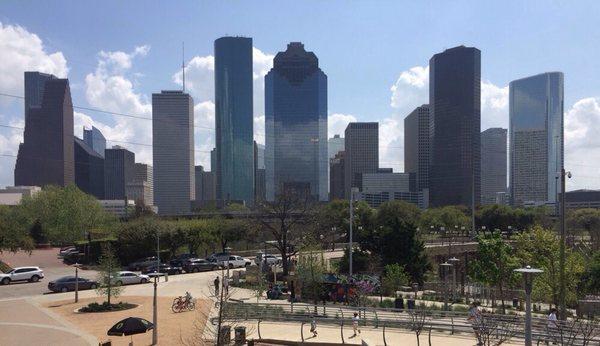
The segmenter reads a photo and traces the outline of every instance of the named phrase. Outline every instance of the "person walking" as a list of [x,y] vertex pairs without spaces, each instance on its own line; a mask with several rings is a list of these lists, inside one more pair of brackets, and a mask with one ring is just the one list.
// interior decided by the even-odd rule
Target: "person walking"
[[214,279],[215,296],[217,296],[218,298],[219,292],[219,288],[220,280],[218,276]]
[[[558,340],[559,328],[557,316],[557,309],[553,308],[551,308],[547,320],[547,332],[550,339],[552,340],[553,344],[556,344]],[[548,340],[545,344],[549,344]]]
[[481,323],[481,312],[480,307],[479,309],[480,304],[478,301],[474,301],[471,305],[471,306],[468,312],[468,319],[467,319],[471,324],[475,335],[477,340],[477,345],[483,345],[482,340],[481,342],[479,331]]
[[318,334],[317,330],[317,326],[316,319],[313,315],[311,322],[311,326],[310,330],[313,334],[313,337],[317,337]]
[[228,293],[229,285],[229,281],[228,277],[224,277],[223,280],[223,288],[225,291],[225,295],[228,295],[229,291]]
[[353,316],[352,321],[353,333],[354,331],[353,337],[356,337],[357,335],[357,330],[360,335],[361,332],[359,328],[359,323],[360,317],[359,319],[358,313],[355,312]]

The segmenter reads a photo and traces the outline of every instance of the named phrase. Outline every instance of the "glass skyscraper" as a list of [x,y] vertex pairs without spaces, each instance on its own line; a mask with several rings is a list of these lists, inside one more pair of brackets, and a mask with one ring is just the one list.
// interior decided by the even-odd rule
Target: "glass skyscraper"
[[429,174],[430,204],[434,207],[450,205],[462,205],[470,207],[480,201],[480,105],[481,83],[480,79],[481,63],[481,53],[477,48],[458,46],[434,55],[430,60],[430,119],[430,156],[431,164]]
[[104,152],[106,148],[106,140],[100,130],[92,126],[90,130],[83,128],[83,141],[91,148],[97,153],[104,157],[105,153]]
[[253,136],[253,85],[252,52],[252,39],[243,37],[221,37],[214,42],[215,64],[215,110],[216,132],[216,159],[217,167],[210,167],[217,175],[217,198],[223,200],[244,201],[251,204],[254,199],[254,159]]
[[510,109],[509,141],[510,149],[510,188],[511,198],[514,205],[555,203],[560,189],[559,173],[563,167],[564,149],[563,130],[564,98],[563,91],[564,77],[562,72],[549,72],[517,80],[511,82],[509,87]]
[[278,53],[274,59],[274,66],[265,77],[265,111],[266,143],[265,154],[266,176],[266,200],[274,200],[275,196],[284,189],[294,189],[300,191],[309,191],[312,198],[322,201],[328,200],[327,115],[327,77],[318,66],[318,59],[313,52],[307,52],[301,42],[288,43],[287,51]]

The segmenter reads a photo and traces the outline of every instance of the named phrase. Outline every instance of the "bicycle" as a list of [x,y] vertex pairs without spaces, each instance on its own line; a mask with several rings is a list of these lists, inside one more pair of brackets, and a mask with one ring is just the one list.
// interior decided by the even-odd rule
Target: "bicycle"
[[191,311],[195,309],[196,299],[192,297],[189,293],[190,292],[186,292],[186,295],[175,298],[171,307],[173,312],[176,313],[182,312],[185,310]]

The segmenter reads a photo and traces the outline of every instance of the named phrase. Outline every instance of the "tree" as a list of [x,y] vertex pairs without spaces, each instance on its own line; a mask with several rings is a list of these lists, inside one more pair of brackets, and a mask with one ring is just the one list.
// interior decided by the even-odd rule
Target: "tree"
[[312,299],[315,307],[322,292],[323,286],[323,279],[326,269],[323,253],[314,246],[308,246],[303,248],[303,252],[299,257],[298,263],[296,267],[297,276],[302,286],[302,296]]
[[600,210],[596,209],[580,209],[575,211],[569,215],[569,223],[574,226],[582,230],[589,235],[591,242],[592,247],[592,251],[596,251],[600,250]]
[[28,224],[39,222],[45,237],[52,243],[71,243],[85,238],[85,233],[91,230],[102,231],[109,234],[115,221],[114,217],[106,212],[95,198],[81,191],[74,184],[63,188],[52,186],[47,186],[40,192],[31,197],[26,197],[22,200],[21,205],[25,214],[29,220]]
[[588,263],[585,272],[582,274],[577,291],[583,295],[588,294],[600,294],[600,251],[597,251],[592,257]]
[[102,254],[100,258],[99,265],[98,281],[99,285],[96,292],[100,295],[107,296],[107,302],[110,307],[111,305],[111,297],[118,297],[122,291],[122,287],[115,285],[115,279],[117,276],[120,269],[120,264],[114,253],[112,248],[109,244],[105,244],[102,250]]
[[456,206],[448,206],[440,208],[434,208],[428,209],[421,214],[419,222],[420,228],[424,231],[432,231],[430,230],[439,231],[443,226],[446,232],[452,232],[457,229],[459,230],[471,228],[471,221],[463,208]]
[[244,221],[233,219],[222,219],[218,218],[213,221],[213,226],[211,229],[215,232],[215,237],[218,241],[223,252],[227,252],[226,250],[230,242],[234,242],[240,240],[246,232],[247,228]]
[[308,241],[315,238],[314,229],[311,228],[311,223],[309,217],[312,205],[308,192],[302,193],[290,188],[284,188],[279,195],[277,195],[274,202],[266,202],[258,206],[258,210],[256,214],[256,221],[260,227],[269,232],[274,241],[273,245],[279,252],[282,258],[283,275],[287,276],[289,272],[289,263],[290,257],[296,255],[299,249]]
[[30,222],[19,206],[12,207],[0,205],[0,252],[5,251],[9,251],[16,252],[20,250],[24,250],[31,251],[34,247],[34,239],[29,233]]
[[535,220],[534,213],[530,210],[518,208],[514,208],[504,205],[493,204],[484,206],[479,209],[476,214],[477,222],[478,226],[485,226],[487,230],[495,231],[493,230],[507,231],[510,235],[514,231],[521,231],[526,230],[533,226]]
[[499,288],[502,304],[502,310],[505,314],[504,290],[518,281],[513,270],[519,267],[517,259],[513,254],[513,248],[503,240],[499,232],[492,233],[478,236],[477,259],[471,263],[471,273],[474,279],[484,284]]
[[384,273],[382,283],[382,287],[384,294],[389,296],[394,295],[397,290],[402,286],[406,286],[409,282],[409,278],[404,269],[401,265],[395,263],[386,265],[384,269]]
[[[515,236],[515,254],[519,261],[521,266],[530,265],[534,267],[542,269],[544,272],[536,276],[533,288],[533,298],[545,302],[558,306],[559,301],[560,275],[560,262],[559,258],[560,240],[556,233],[540,226],[536,226],[529,231]],[[576,293],[577,283],[580,276],[584,270],[583,260],[579,254],[574,252],[570,249],[566,249],[566,259],[565,282],[566,284],[567,302],[574,304],[577,298]]]

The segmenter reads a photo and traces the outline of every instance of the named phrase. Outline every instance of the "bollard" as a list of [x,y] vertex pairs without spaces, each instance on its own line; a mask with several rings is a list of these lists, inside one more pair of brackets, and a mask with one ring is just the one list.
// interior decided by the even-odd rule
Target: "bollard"
[[168,282],[168,272],[165,272],[165,282]]

